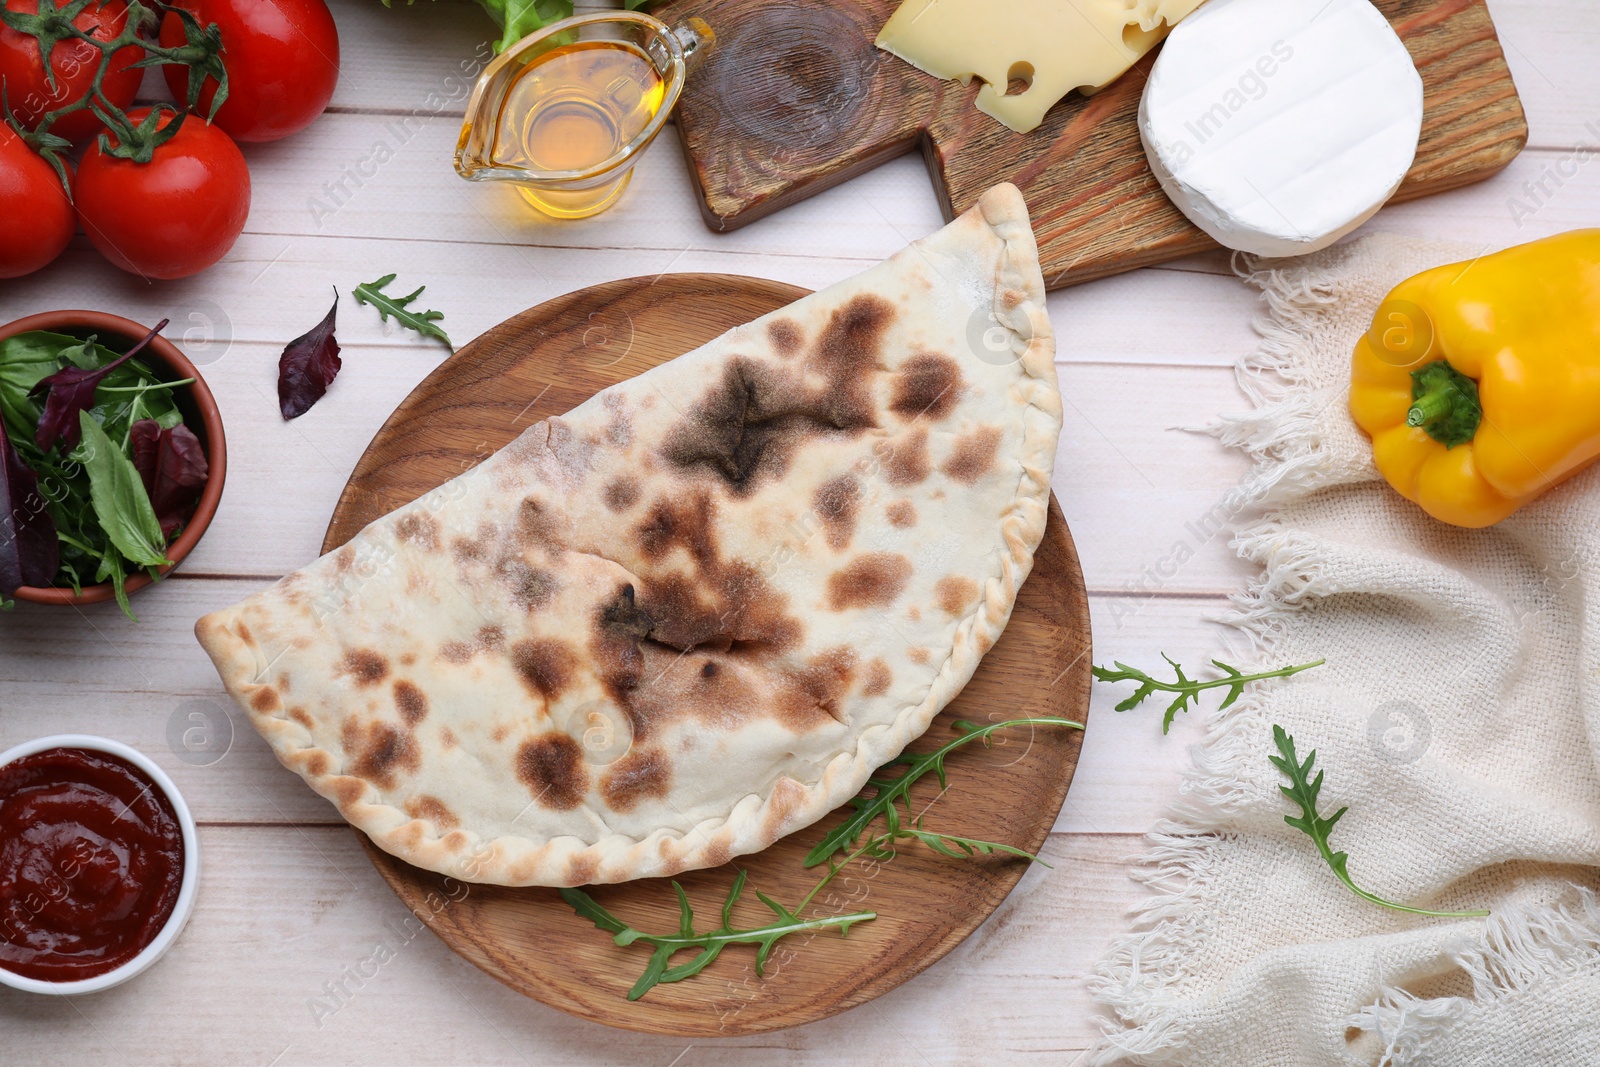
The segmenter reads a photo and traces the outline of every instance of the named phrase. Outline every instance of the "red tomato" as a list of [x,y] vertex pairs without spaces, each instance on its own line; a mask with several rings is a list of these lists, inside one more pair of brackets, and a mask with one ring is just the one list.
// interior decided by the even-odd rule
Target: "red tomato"
[[[56,81],[54,93],[49,87],[37,39],[0,24],[0,78],[13,111],[24,126],[32,129],[44,113],[77,101],[89,91],[102,53],[84,41],[67,39],[56,43],[50,58]],[[145,56],[141,48],[131,45],[113,54],[102,87],[107,98],[118,107],[126,110],[139,88],[144,71],[130,67]],[[74,20],[74,24],[99,40],[112,40],[122,32],[127,20],[128,0],[106,0],[100,3],[90,2]],[[103,128],[91,110],[82,110],[63,117],[49,131],[74,141],[84,140]],[[27,14],[37,14],[38,0],[3,0],[6,10]]]
[[41,268],[55,259],[69,243],[75,228],[73,209],[54,169],[30,148],[9,125],[0,121],[0,278],[16,278]]
[[[172,279],[190,276],[216,263],[233,245],[245,225],[250,203],[250,178],[243,154],[225,132],[190,114],[175,137],[155,149],[152,161],[144,164],[109,156],[95,142],[83,156],[74,185],[78,217],[91,241],[115,266],[150,279]],[[150,111],[141,107],[128,116],[137,125]],[[162,129],[173,119],[170,114],[161,123]]]
[[[224,65],[228,73],[229,94],[213,120],[239,142],[275,141],[300,131],[322,114],[333,94],[339,76],[339,48],[337,28],[324,0],[179,0],[173,5],[193,12],[202,26],[217,24],[222,34]],[[170,65],[163,68],[170,89],[179,101],[186,100],[190,73],[187,67]],[[167,47],[181,44],[184,38],[180,18],[169,13],[162,24],[160,42]],[[201,115],[208,114],[217,83],[209,78],[202,88],[199,107]]]

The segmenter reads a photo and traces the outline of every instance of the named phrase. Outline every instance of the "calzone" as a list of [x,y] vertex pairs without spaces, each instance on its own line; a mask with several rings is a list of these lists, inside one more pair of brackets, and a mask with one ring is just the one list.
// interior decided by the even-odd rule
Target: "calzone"
[[228,689],[281,759],[383,849],[413,865],[467,880],[516,886],[613,882],[716,865],[763,848],[846,802],[960,691],[1004,628],[1044,530],[1061,414],[1041,273],[1026,207],[1014,186],[1000,185],[954,222],[863,273],[732,331],[535,426],[472,470],[370,525],[346,545],[235,606],[200,619],[196,631]]

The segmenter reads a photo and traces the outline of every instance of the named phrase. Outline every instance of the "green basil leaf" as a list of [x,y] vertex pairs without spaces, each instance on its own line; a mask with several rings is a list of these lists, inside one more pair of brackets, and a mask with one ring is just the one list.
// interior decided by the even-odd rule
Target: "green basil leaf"
[[158,520],[141,479],[130,458],[116,446],[88,412],[80,412],[83,440],[74,454],[85,466],[89,475],[91,503],[98,523],[118,553],[130,561],[143,566],[162,566],[171,564],[165,555],[165,543]]

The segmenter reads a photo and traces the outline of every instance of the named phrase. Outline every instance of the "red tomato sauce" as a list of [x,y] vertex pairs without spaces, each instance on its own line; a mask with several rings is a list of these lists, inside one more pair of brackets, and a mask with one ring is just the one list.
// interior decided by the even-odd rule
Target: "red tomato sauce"
[[19,975],[45,981],[75,981],[104,974],[128,962],[156,938],[175,908],[184,872],[184,848],[180,823],[166,795],[139,769],[110,753],[59,747],[24,757],[0,767],[0,967]]

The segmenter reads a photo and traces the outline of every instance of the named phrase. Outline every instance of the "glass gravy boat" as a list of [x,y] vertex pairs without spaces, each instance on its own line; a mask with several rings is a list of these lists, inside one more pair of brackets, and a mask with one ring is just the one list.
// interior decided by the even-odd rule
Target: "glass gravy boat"
[[706,23],[692,17],[674,28],[646,14],[617,12],[581,16],[557,22],[517,43],[489,64],[474,87],[455,155],[455,168],[468,181],[510,181],[537,210],[558,218],[580,218],[597,214],[615,203],[629,183],[634,164],[665,124],[681,93],[686,78],[716,38]]

